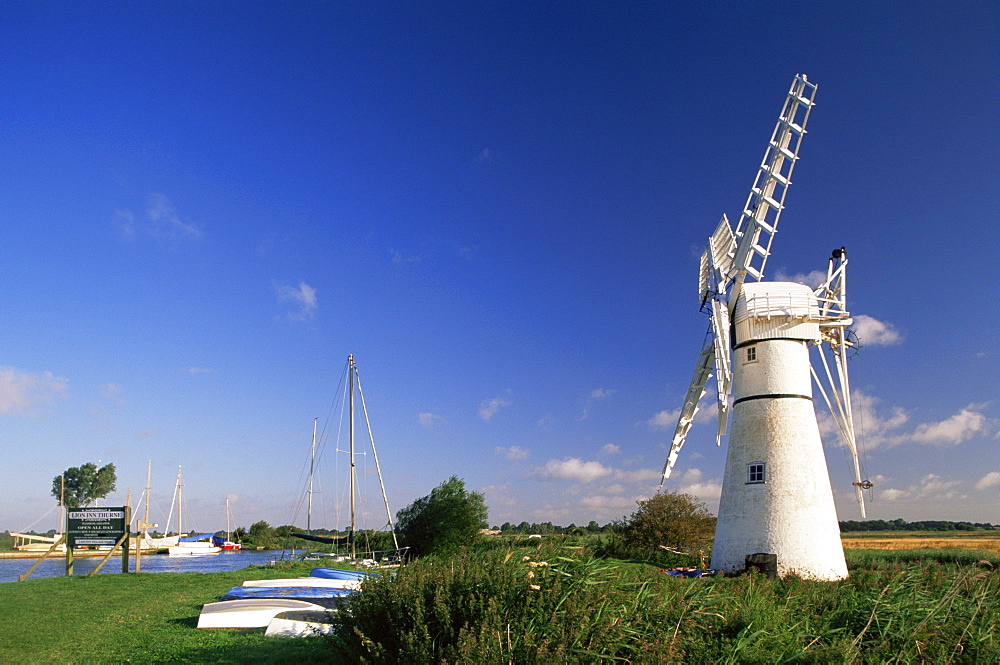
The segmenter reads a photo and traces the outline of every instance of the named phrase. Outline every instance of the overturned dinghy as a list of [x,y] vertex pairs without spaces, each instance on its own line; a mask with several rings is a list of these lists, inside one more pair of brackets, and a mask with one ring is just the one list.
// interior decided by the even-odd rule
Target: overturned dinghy
[[243,587],[310,587],[339,588],[353,590],[359,589],[361,584],[360,580],[352,580],[314,577],[300,577],[298,578],[290,578],[266,580],[247,580],[243,582]]
[[349,589],[318,587],[252,587],[242,586],[232,588],[223,595],[221,601],[227,601],[249,599],[291,599],[308,602],[327,608],[338,608],[353,591]]
[[335,610],[324,612],[301,610],[293,610],[279,613],[272,618],[264,635],[272,637],[307,637],[331,634],[335,630],[332,622]]
[[368,577],[377,577],[377,574],[368,573],[361,571],[331,568],[313,568],[310,573],[311,577],[316,577],[329,579],[352,580],[362,580]]
[[326,608],[318,604],[287,598],[261,598],[255,599],[230,600],[205,604],[199,617],[197,628],[260,628],[268,626],[276,615],[286,611],[301,610],[325,612]]

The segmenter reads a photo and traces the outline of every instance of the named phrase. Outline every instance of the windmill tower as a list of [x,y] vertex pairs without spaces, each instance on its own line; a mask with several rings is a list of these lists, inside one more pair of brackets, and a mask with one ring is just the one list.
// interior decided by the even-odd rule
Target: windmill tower
[[[779,576],[791,573],[810,579],[835,580],[848,577],[833,496],[814,406],[813,381],[829,408],[853,457],[856,494],[864,517],[862,489],[872,485],[861,481],[851,413],[846,353],[851,344],[846,331],[851,322],[845,304],[847,254],[841,247],[829,260],[825,282],[815,290],[801,283],[761,281],[817,88],[800,74],[792,84],[735,232],[724,214],[701,258],[699,293],[702,307],[712,321],[677,424],[662,479],[666,481],[685,441],[709,377],[716,374],[718,414],[717,445],[726,433],[732,396],[732,422],[711,566],[726,573],[743,570],[748,554],[775,554]],[[816,348],[828,390],[810,361],[810,348]],[[826,352],[833,356],[835,372],[831,371]]]

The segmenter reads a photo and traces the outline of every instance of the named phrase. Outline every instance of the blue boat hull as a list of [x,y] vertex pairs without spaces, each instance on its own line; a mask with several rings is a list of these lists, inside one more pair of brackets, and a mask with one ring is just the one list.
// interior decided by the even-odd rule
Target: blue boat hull
[[220,601],[251,599],[284,599],[305,601],[329,608],[335,608],[345,602],[353,591],[345,589],[322,587],[251,587],[241,586],[232,588],[221,597]]
[[315,568],[310,572],[310,576],[330,579],[355,580],[362,580],[370,576],[375,576],[375,575],[359,571],[330,568]]

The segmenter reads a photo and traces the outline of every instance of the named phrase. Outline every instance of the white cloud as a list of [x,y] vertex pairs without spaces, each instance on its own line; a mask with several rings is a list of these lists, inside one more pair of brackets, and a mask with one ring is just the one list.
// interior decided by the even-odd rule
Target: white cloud
[[389,252],[392,257],[392,265],[399,267],[403,267],[408,265],[422,262],[425,258],[424,256],[405,252],[391,248],[389,248]]
[[703,473],[699,468],[691,468],[685,471],[681,479],[681,482],[687,484],[692,484],[701,480]]
[[197,225],[182,220],[165,194],[153,194],[148,197],[147,222],[148,222],[147,231],[156,239],[173,245],[187,239],[199,239],[205,234]]
[[[944,420],[918,424],[909,432],[899,432],[901,428],[911,421],[910,415],[900,407],[893,407],[887,415],[881,415],[877,407],[880,401],[877,397],[853,390],[852,399],[855,424],[858,434],[864,434],[864,443],[868,448],[891,447],[904,444],[945,445],[958,445],[976,436],[988,433],[989,421],[982,411],[983,405],[971,404]],[[825,435],[840,436],[835,424],[827,409],[817,412],[821,432]]]
[[817,288],[826,281],[827,275],[826,271],[820,270],[815,270],[808,273],[799,273],[791,274],[778,270],[775,275],[775,281],[794,282],[809,285],[813,290]]
[[134,214],[128,210],[117,210],[114,217],[116,225],[118,226],[123,236],[127,240],[131,240],[135,237],[136,231],[136,222]]
[[647,421],[648,425],[656,429],[665,429],[675,427],[680,414],[680,409],[670,411],[666,410],[658,412]]
[[481,403],[478,412],[479,417],[484,420],[489,421],[503,408],[508,406],[512,403],[509,399],[505,399],[499,396],[491,400],[487,400]]
[[493,486],[485,486],[477,490],[486,496],[487,502],[491,509],[498,507],[510,509],[520,509],[520,502],[511,494],[510,489],[507,485],[495,485]]
[[485,146],[477,155],[474,161],[478,164],[486,164],[494,162],[498,157],[499,155],[498,151]]
[[529,450],[516,446],[511,446],[509,447],[499,447],[495,448],[494,452],[505,457],[510,461],[514,461],[527,458],[529,455]]
[[614,455],[620,453],[620,446],[610,443],[602,447],[602,453],[608,455]]
[[958,488],[962,485],[962,481],[946,481],[936,474],[928,474],[921,478],[918,484],[911,485],[905,489],[890,488],[880,491],[879,498],[886,501],[901,501],[914,499],[929,502],[952,500],[959,496]]
[[568,458],[564,460],[549,460],[544,467],[538,469],[538,474],[544,477],[565,480],[572,480],[586,483],[612,474],[614,470],[596,461],[585,462],[577,458]]
[[857,336],[861,346],[886,346],[898,344],[903,340],[902,335],[889,323],[880,321],[872,317],[862,314],[854,316],[852,326]]
[[584,420],[588,418],[591,407],[596,403],[607,399],[617,391],[603,388],[598,388],[591,391],[585,399],[583,410],[580,420]]
[[606,519],[616,513],[610,512],[632,509],[636,507],[636,500],[622,496],[590,495],[580,498],[580,505],[586,508],[590,512]]
[[[852,408],[857,435],[864,431],[866,446],[872,448],[882,445],[897,445],[888,443],[891,438],[891,433],[901,427],[909,421],[909,415],[900,407],[894,407],[887,416],[881,416],[878,412],[879,398],[855,389],[852,393]],[[838,426],[825,405],[817,410],[817,417],[821,434],[834,437],[838,445],[843,445]]]
[[705,482],[697,482],[680,486],[680,492],[692,495],[704,502],[716,502],[720,500],[722,487],[720,482],[715,481],[709,481]]
[[134,240],[140,231],[151,237],[163,246],[174,248],[187,241],[195,241],[201,239],[205,234],[201,227],[194,223],[183,219],[177,212],[166,195],[157,193],[148,196],[145,214],[138,216],[128,209],[115,210],[114,223],[119,229],[124,239],[130,241]]
[[296,287],[283,283],[275,283],[274,287],[278,295],[278,302],[289,303],[296,307],[296,311],[288,314],[288,318],[292,320],[310,320],[318,306],[316,290],[303,281]]
[[984,430],[986,423],[986,417],[982,413],[972,410],[976,405],[970,405],[948,419],[934,423],[926,423],[919,425],[910,437],[911,441],[917,443],[947,445],[957,445]]
[[1000,485],[1000,472],[995,471],[985,474],[974,486],[975,489],[981,491]]
[[189,367],[185,371],[192,375],[206,374],[210,374],[215,373],[216,370],[211,368]]
[[879,495],[880,499],[886,501],[895,501],[906,498],[907,494],[904,491],[892,488],[889,488],[881,491]]
[[[694,415],[693,422],[697,424],[717,421],[718,411],[716,404],[716,389],[710,384],[709,389],[699,402],[700,406]],[[653,429],[667,429],[672,430],[676,427],[681,411],[681,407],[673,410],[664,410],[657,413],[646,422]]]
[[659,481],[662,475],[661,472],[654,469],[640,469],[632,471],[622,470],[614,470],[614,478],[628,482],[638,482]]
[[447,424],[447,420],[442,416],[428,412],[424,412],[419,414],[418,415],[418,421],[420,425],[428,429]]
[[101,387],[101,393],[104,398],[108,400],[117,402],[123,399],[122,395],[123,391],[122,387],[118,384],[112,383],[108,383]]
[[0,367],[0,413],[4,414],[27,415],[33,415],[37,407],[50,402],[56,397],[64,395],[67,390],[68,379],[54,376],[51,372],[33,373],[23,372],[12,367]]

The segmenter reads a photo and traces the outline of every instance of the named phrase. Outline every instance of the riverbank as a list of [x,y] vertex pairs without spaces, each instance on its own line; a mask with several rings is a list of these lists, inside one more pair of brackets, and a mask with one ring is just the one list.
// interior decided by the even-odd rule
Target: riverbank
[[[293,562],[224,572],[161,574],[143,572],[138,574],[40,578],[0,585],[0,610],[5,615],[0,625],[0,659],[5,663],[105,663],[146,662],[309,663],[330,662],[322,639],[284,640],[264,637],[263,631],[197,630],[197,620],[204,603],[217,601],[227,590],[247,580],[305,576],[316,562]],[[172,559],[167,555],[156,559]]]
[[[142,555],[140,563],[142,573],[207,573],[235,571],[253,566],[266,566],[275,561],[289,561],[301,555],[303,551],[279,550],[243,550],[239,551],[225,551],[214,555],[198,556]],[[28,558],[0,559],[0,583],[17,582],[20,575],[25,573],[36,562],[38,557]],[[61,553],[47,558],[31,573],[29,580],[51,577],[65,577],[65,555]],[[96,568],[103,556],[78,557],[74,556],[74,572],[76,576],[86,575]],[[100,570],[100,576],[121,574],[121,552],[112,555]],[[135,571],[135,556],[129,558],[129,572]],[[107,554],[97,551],[99,555]]]

